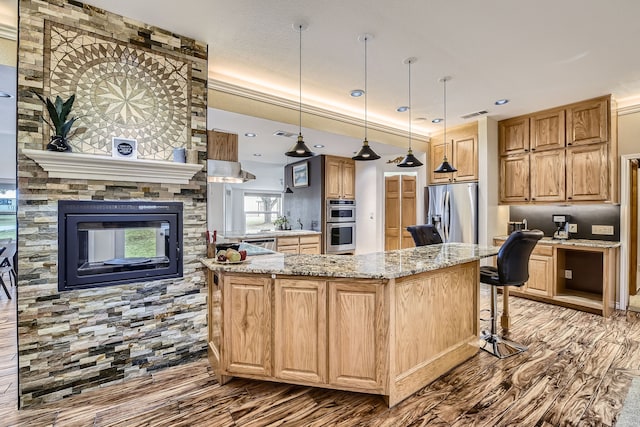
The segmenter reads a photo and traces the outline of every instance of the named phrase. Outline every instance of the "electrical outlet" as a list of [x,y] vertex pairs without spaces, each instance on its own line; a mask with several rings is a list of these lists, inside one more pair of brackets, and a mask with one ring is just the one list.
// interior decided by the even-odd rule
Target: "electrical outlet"
[[578,233],[577,224],[571,224],[570,222],[569,226],[569,230],[567,230],[571,233]]
[[565,275],[564,273],[565,279],[572,279],[572,270],[565,270]]
[[592,225],[592,234],[597,235],[614,235],[614,227],[610,225]]

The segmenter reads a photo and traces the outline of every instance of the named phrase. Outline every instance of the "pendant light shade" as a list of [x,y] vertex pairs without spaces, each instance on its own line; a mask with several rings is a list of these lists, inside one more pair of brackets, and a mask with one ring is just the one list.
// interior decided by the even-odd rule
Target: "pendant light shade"
[[293,157],[310,157],[314,155],[309,149],[304,142],[301,130],[302,116],[302,86],[301,82],[302,80],[302,32],[305,28],[303,24],[294,24],[294,28],[299,31],[299,133],[297,141],[285,154],[286,156]]
[[[446,82],[452,78],[446,76],[439,80],[443,82],[444,118],[444,134],[443,132],[444,148],[443,161],[434,171],[434,173],[450,173],[458,171],[454,166],[449,163],[446,155],[447,151],[446,125]],[[452,147],[453,145],[453,139],[452,141]]]
[[373,36],[366,34],[359,37],[360,40],[364,42],[365,49],[364,52],[364,60],[365,64],[364,68],[365,72],[364,97],[365,108],[364,121],[364,129],[365,131],[363,144],[361,150],[351,159],[358,161],[368,161],[380,159],[380,158],[369,145],[367,138],[367,98],[368,94],[367,81],[367,43]]
[[413,155],[411,146],[412,138],[411,127],[412,123],[411,96],[411,64],[415,62],[417,59],[412,57],[405,60],[404,62],[408,64],[409,76],[408,80],[409,84],[409,102],[408,106],[409,118],[409,145],[408,152],[404,159],[396,166],[406,168],[413,167],[419,167],[424,164],[421,162]]

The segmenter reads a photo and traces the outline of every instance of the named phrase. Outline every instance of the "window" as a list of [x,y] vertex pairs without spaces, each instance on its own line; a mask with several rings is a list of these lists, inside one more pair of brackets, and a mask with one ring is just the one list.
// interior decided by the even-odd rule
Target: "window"
[[282,213],[282,197],[281,193],[244,193],[245,229],[247,233],[273,230],[275,228],[273,224],[274,220]]

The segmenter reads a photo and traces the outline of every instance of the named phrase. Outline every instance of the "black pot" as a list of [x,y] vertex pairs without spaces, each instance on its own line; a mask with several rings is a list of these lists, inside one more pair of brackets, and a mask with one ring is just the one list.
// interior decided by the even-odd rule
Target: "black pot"
[[50,141],[45,148],[49,151],[66,152],[71,152],[72,150],[71,146],[67,142],[67,140],[61,136],[56,135],[52,136]]
[[240,244],[241,243],[216,243],[216,250],[225,250],[230,249],[239,250]]

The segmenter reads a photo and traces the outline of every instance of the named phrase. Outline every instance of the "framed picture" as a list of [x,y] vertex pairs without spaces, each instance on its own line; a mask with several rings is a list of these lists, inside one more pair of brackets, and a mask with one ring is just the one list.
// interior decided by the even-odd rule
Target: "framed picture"
[[293,187],[305,187],[309,185],[308,178],[308,161],[297,165],[293,165],[292,169],[293,179]]
[[117,158],[133,159],[137,159],[137,140],[133,139],[129,139],[118,137],[112,137],[112,157]]

